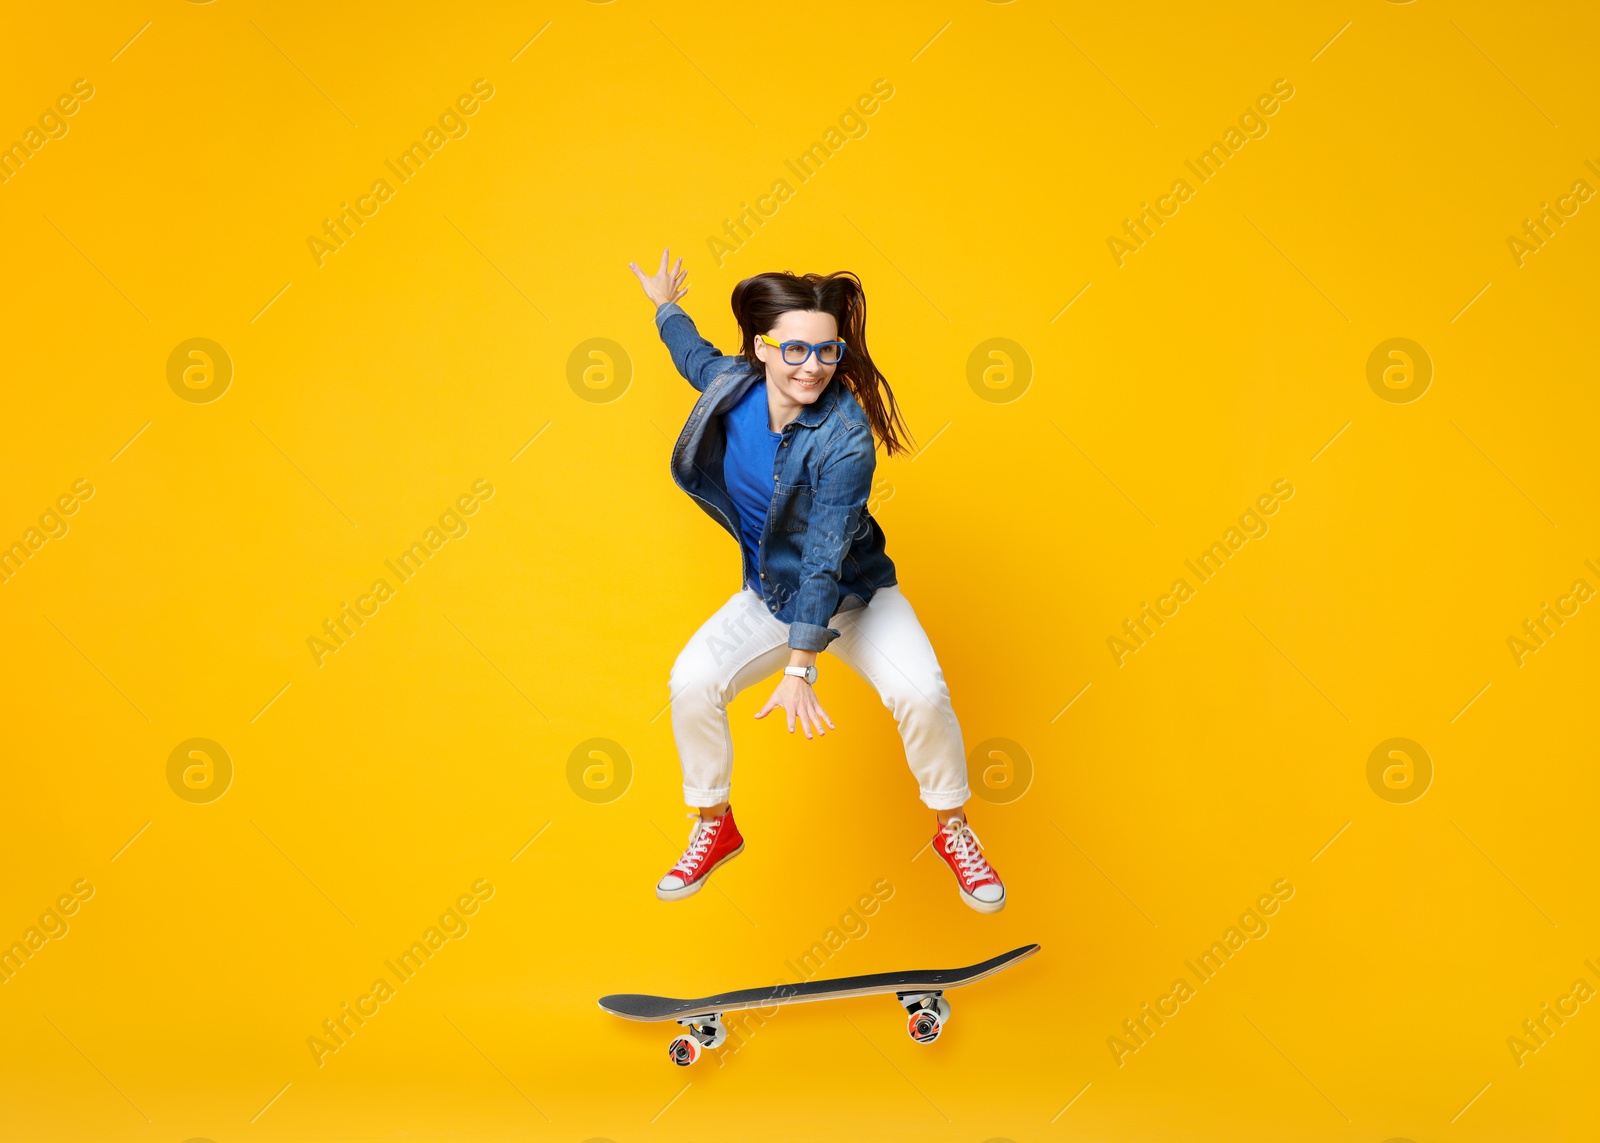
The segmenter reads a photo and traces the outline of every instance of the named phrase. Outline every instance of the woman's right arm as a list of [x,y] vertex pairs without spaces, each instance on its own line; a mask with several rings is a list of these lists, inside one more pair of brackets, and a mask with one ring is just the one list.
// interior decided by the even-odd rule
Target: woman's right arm
[[675,366],[697,391],[704,391],[711,380],[726,370],[730,363],[722,352],[699,334],[692,320],[676,301],[688,292],[681,256],[669,272],[668,266],[669,252],[664,248],[659,269],[655,275],[646,276],[636,263],[629,263],[646,294],[656,305],[655,319],[660,335],[670,351]]

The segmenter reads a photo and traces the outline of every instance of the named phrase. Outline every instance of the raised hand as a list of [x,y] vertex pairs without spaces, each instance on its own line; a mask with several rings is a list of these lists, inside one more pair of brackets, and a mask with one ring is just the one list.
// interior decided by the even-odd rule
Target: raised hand
[[669,252],[665,247],[662,252],[660,266],[655,274],[647,277],[637,263],[629,262],[629,267],[639,279],[643,290],[656,307],[667,302],[675,302],[688,292],[689,287],[683,283],[687,274],[682,268],[682,256],[678,258],[669,272],[668,266]]

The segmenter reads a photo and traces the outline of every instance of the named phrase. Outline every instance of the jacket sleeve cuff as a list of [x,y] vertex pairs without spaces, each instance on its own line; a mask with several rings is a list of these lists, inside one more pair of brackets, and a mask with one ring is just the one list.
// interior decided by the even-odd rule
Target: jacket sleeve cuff
[[655,314],[655,321],[659,331],[667,319],[676,314],[679,315],[688,316],[684,310],[674,301],[660,304]]
[[802,622],[792,622],[790,626],[788,646],[792,649],[820,652],[825,650],[829,643],[840,636],[840,632],[833,628]]

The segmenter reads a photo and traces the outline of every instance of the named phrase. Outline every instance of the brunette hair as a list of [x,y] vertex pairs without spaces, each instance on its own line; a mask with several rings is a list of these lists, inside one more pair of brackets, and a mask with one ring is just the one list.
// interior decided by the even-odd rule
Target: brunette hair
[[858,277],[851,271],[798,275],[787,272],[765,272],[742,280],[732,290],[731,305],[740,330],[740,356],[758,371],[764,368],[754,351],[756,336],[771,330],[783,313],[790,311],[828,312],[835,317],[840,337],[847,345],[835,374],[842,379],[867,415],[872,428],[888,456],[911,451],[901,438],[911,439],[888,382],[871,359],[866,342],[864,289]]

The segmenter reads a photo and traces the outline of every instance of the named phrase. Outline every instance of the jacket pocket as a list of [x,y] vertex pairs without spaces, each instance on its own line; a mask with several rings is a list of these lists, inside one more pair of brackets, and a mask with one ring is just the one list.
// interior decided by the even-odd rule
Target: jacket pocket
[[772,526],[773,531],[790,533],[806,531],[810,523],[813,504],[813,488],[809,485],[788,485],[779,483],[775,485],[776,511]]

